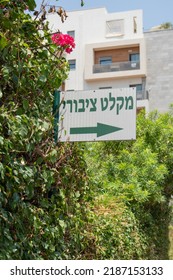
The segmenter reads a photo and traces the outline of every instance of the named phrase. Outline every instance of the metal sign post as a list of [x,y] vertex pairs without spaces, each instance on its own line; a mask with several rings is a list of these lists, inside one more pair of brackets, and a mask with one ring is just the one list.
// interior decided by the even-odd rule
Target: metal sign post
[[59,115],[60,99],[60,91],[56,90],[54,92],[53,108],[54,124],[54,140],[56,144],[58,140],[58,131]]

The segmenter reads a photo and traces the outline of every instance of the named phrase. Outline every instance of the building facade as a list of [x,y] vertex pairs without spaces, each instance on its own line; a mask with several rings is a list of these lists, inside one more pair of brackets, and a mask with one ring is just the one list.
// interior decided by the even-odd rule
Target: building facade
[[[173,70],[172,55],[173,49],[168,40],[169,34],[172,30],[167,31],[143,32],[143,15],[142,10],[138,10],[114,13],[108,13],[104,7],[98,9],[84,10],[69,12],[67,19],[63,24],[57,14],[50,14],[48,18],[51,29],[55,32],[59,30],[63,33],[67,33],[75,38],[76,46],[75,50],[67,57],[70,67],[69,79],[65,81],[63,89],[67,91],[94,90],[98,89],[119,88],[136,87],[137,97],[137,109],[145,108],[146,112],[156,109],[163,111],[167,110],[169,105],[172,101],[171,90]],[[164,62],[162,65],[162,58]]]

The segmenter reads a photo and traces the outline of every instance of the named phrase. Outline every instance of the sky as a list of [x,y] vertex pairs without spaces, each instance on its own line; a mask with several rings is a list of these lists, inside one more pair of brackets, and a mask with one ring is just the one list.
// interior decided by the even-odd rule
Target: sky
[[[81,0],[45,0],[45,3],[52,5],[62,6],[66,11],[72,11],[76,10],[96,8],[105,7],[109,13],[124,11],[128,11],[138,9],[143,9],[143,23],[144,31],[150,29],[151,27],[159,25],[166,22],[170,22],[173,23],[173,0],[84,0],[85,5],[82,8],[80,5]],[[39,6],[42,0],[36,0],[36,2]]]

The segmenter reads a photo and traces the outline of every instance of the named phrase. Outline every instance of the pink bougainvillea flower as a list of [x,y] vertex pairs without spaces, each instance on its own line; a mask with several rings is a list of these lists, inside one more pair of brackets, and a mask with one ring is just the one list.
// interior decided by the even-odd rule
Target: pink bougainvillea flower
[[68,47],[68,49],[67,47],[65,51],[69,54],[74,50],[72,48]]
[[66,52],[69,54],[72,52],[75,47],[75,45],[74,38],[67,34],[58,33],[54,33],[56,34],[53,34],[51,38],[53,43],[60,47]]

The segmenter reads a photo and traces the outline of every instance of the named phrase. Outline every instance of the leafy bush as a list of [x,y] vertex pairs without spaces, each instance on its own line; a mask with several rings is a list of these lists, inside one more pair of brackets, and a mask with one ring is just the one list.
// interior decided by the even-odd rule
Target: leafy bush
[[[88,172],[91,186],[95,187],[95,202],[94,211],[98,217],[96,223],[92,226],[97,228],[95,233],[98,238],[96,244],[96,258],[100,258],[127,259],[168,259],[168,253],[169,244],[168,235],[168,230],[170,219],[170,209],[169,202],[173,193],[172,182],[172,167],[173,131],[172,127],[173,119],[171,113],[159,115],[157,112],[153,112],[147,118],[143,113],[137,117],[137,137],[136,141],[126,141],[95,143],[86,144],[86,153],[85,157],[88,164]],[[105,200],[106,198],[107,204],[105,209]],[[99,200],[99,208],[96,207]]]
[[74,144],[55,144],[53,134],[54,129],[52,112],[53,100],[53,93],[61,84],[67,76],[69,67],[67,62],[63,56],[52,42],[48,26],[42,17],[34,21],[29,14],[25,14],[24,10],[27,2],[31,11],[35,8],[35,0],[24,1],[1,1],[0,12],[2,19],[0,25],[0,48],[1,52],[0,65],[0,141],[0,259],[70,259],[79,258],[84,246],[88,242],[84,232],[85,224],[87,224],[87,203],[89,195],[86,179],[86,167],[83,157],[83,146]]

